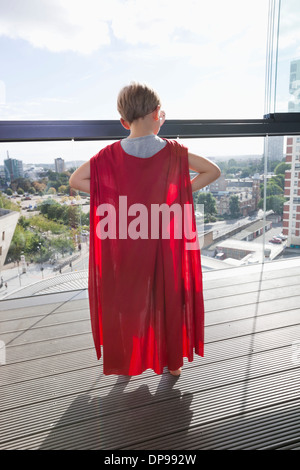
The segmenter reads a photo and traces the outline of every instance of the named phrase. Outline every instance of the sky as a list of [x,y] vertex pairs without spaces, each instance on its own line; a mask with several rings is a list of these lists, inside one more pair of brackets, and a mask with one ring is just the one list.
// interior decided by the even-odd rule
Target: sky
[[[0,120],[76,120],[119,119],[116,107],[117,94],[121,87],[134,80],[148,83],[158,91],[168,119],[231,119],[262,118],[264,113],[265,73],[269,0],[263,0],[184,0],[84,0],[0,0]],[[52,142],[40,143],[0,144],[0,165],[9,150],[10,158],[19,158],[25,163],[52,163],[57,156],[69,160],[87,160],[106,144],[102,142]],[[185,142],[193,152],[208,156],[219,155],[260,154],[263,150],[263,139],[199,139]],[[294,20],[287,10],[283,41],[280,45],[283,57],[289,57],[289,50],[299,43],[299,29],[290,27]],[[292,4],[297,5],[297,0],[281,0]]]

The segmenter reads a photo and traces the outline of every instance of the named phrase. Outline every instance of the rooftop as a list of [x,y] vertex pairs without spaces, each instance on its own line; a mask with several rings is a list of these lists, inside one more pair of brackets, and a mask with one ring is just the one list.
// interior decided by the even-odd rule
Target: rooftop
[[0,404],[0,449],[151,449],[186,450],[203,449],[300,449],[299,379],[300,375],[299,341],[300,329],[299,303],[300,259],[294,258],[257,265],[229,268],[224,277],[224,269],[203,272],[206,312],[205,358],[196,357],[193,363],[185,363],[180,379],[173,377],[166,371],[161,377],[149,370],[136,377],[103,376],[101,362],[96,360],[91,335],[87,291],[85,286],[72,285],[74,290],[44,293],[23,290],[22,297],[3,300],[0,304],[1,339],[6,345],[6,361],[1,367]]
[[243,240],[239,240],[234,238],[228,239],[222,240],[216,243],[216,246],[221,250],[228,249],[237,252],[239,251],[252,253],[251,259],[253,260],[251,261],[259,264],[263,256],[264,251],[268,249],[270,250],[269,259],[274,260],[283,250],[283,244],[278,245],[269,243],[268,242],[264,245],[260,242],[252,242],[254,241],[248,242]]

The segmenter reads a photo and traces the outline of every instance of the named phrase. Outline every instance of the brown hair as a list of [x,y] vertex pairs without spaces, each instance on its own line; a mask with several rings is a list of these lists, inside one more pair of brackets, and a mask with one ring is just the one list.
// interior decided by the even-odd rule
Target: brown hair
[[130,124],[135,120],[145,116],[155,110],[157,106],[161,104],[160,99],[157,93],[150,87],[148,85],[135,82],[131,82],[130,84],[122,88],[119,93],[117,101],[117,108],[122,118]]

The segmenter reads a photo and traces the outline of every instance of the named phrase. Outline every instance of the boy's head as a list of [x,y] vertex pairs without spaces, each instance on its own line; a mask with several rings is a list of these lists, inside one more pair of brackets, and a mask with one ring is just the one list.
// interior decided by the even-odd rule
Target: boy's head
[[122,118],[130,124],[137,119],[141,118],[152,112],[161,104],[160,99],[157,93],[150,87],[148,85],[135,82],[131,82],[131,84],[124,87],[120,90],[118,97],[117,104],[117,108]]

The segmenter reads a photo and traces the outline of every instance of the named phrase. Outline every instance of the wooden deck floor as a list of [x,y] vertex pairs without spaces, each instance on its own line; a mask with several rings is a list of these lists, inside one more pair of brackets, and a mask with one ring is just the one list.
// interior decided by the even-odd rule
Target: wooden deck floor
[[182,375],[179,379],[173,377],[166,371],[161,377],[148,370],[139,377],[103,376],[101,364],[96,359],[91,337],[87,293],[86,289],[70,292],[4,300],[0,304],[0,340],[5,343],[6,363],[0,366],[0,449],[91,449],[120,450],[273,449],[300,449],[300,286],[300,260],[292,259],[259,265],[208,272],[204,273],[206,317],[206,338],[205,357],[185,364]]

